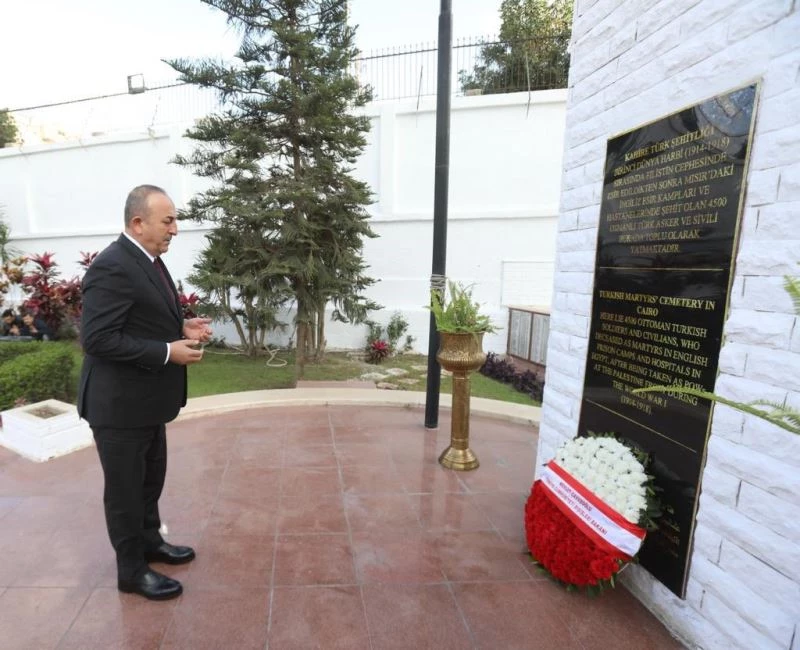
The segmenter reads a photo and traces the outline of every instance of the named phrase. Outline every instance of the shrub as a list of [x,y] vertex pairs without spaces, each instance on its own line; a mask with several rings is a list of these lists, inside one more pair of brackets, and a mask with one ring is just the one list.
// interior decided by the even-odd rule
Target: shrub
[[395,354],[405,352],[413,348],[414,336],[406,335],[404,343],[400,347],[399,342],[408,329],[409,324],[400,312],[395,312],[391,317],[385,329],[385,337],[383,325],[374,321],[366,321],[368,328],[366,351],[367,355],[367,361],[371,363],[380,363],[383,359]]
[[74,361],[71,344],[52,342],[0,343],[0,410],[11,409],[21,399],[29,403],[50,399],[68,399],[70,386],[70,375]]
[[37,351],[39,347],[36,342],[24,341],[7,341],[0,343],[0,366],[4,363],[13,359],[19,356]]
[[[63,279],[58,277],[57,264],[54,260],[52,253],[11,258],[9,248],[3,243],[7,240],[8,230],[0,224],[0,303],[11,285],[19,285],[25,296],[22,307],[45,321],[55,337],[65,339],[76,338],[81,308],[81,284],[79,278]],[[84,269],[88,269],[97,254],[82,252],[79,264]],[[32,270],[27,269],[27,265],[34,265]]]
[[410,335],[406,335],[402,347],[399,347],[400,340],[408,330],[409,324],[400,312],[394,312],[386,328],[386,332],[389,344],[392,354],[400,352],[406,352],[412,349],[415,338]]
[[381,339],[376,339],[370,343],[367,349],[367,361],[371,363],[379,363],[391,354],[391,351],[388,343]]
[[544,381],[535,373],[529,370],[520,372],[507,360],[494,353],[489,352],[485,363],[480,369],[480,373],[486,376],[511,385],[517,390],[528,395],[537,402],[541,402],[543,398]]
[[[21,280],[22,290],[27,296],[23,304],[24,308],[32,311],[45,321],[57,338],[75,338],[77,334],[77,324],[81,310],[81,285],[78,276],[68,280],[58,278],[57,264],[54,260],[52,253],[45,252],[41,255],[30,256],[26,260],[34,265],[34,270],[24,275]],[[82,253],[80,265],[87,270],[97,253]]]

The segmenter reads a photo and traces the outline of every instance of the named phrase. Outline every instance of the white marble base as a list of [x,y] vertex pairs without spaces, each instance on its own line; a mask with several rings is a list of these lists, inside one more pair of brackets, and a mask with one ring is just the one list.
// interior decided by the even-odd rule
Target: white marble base
[[93,444],[93,436],[88,423],[80,419],[74,405],[51,399],[2,412],[2,429],[0,429],[0,445],[36,462],[41,462],[64,455]]

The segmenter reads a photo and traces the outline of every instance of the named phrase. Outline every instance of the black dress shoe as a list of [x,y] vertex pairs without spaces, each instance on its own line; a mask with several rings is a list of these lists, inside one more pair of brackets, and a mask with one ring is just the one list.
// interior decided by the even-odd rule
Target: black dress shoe
[[173,565],[182,564],[189,562],[195,558],[195,552],[191,547],[185,546],[178,546],[172,545],[166,542],[162,542],[162,544],[153,550],[145,552],[144,557],[147,562],[159,562]]
[[150,600],[166,600],[174,598],[180,595],[183,590],[181,583],[148,568],[134,579],[126,580],[118,579],[118,589],[123,592],[128,593],[135,593],[141,595]]

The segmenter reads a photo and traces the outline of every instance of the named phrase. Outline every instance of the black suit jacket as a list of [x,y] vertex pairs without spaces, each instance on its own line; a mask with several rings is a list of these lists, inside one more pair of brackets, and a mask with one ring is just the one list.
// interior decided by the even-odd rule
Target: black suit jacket
[[172,290],[167,288],[158,270],[145,254],[122,234],[118,239],[99,254],[85,274],[82,284],[83,306],[81,321],[81,340],[85,354],[78,397],[78,412],[94,427],[130,428],[165,423],[174,419],[186,401],[186,367],[166,362],[167,343],[182,338],[183,321],[174,287],[166,268],[162,266]]

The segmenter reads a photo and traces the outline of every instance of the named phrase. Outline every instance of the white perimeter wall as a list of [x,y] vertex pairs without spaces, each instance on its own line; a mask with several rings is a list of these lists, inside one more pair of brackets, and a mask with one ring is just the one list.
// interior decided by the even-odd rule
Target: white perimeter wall
[[[457,98],[452,103],[447,271],[450,278],[475,285],[474,294],[504,329],[487,339],[487,349],[505,351],[507,304],[550,305],[563,149],[566,90],[552,90],[533,93]],[[147,182],[165,187],[180,208],[203,186],[200,180],[169,162],[177,152],[190,152],[192,144],[179,130],[91,139],[78,143],[0,150],[0,208],[12,230],[13,244],[26,253],[54,252],[65,276],[78,274],[79,252],[100,250],[120,233],[125,196],[133,186]],[[378,238],[366,243],[365,254],[372,276],[379,280],[368,295],[386,308],[373,317],[384,324],[397,309],[409,320],[418,351],[427,350],[428,316],[426,309],[431,263],[435,128],[435,99],[428,98],[421,101],[376,103],[366,108],[373,124],[367,148],[357,164],[356,175],[371,185],[376,201],[369,209]],[[186,277],[204,241],[205,228],[183,223],[166,261],[175,279]],[[366,328],[328,323],[328,348],[361,348],[365,342]],[[231,329],[226,339],[237,341]]]
[[[556,271],[539,460],[549,461],[559,443],[576,435],[590,323],[595,251],[607,138],[760,78],[762,83],[742,220],[742,230],[716,388],[718,393],[743,402],[763,398],[800,408],[800,323],[782,286],[784,274],[800,275],[800,4],[793,0],[577,0],[575,12]],[[677,598],[639,566],[630,567],[627,582],[642,601],[694,647],[707,649],[800,650],[800,437],[724,407],[716,407],[704,475],[686,601]]]

